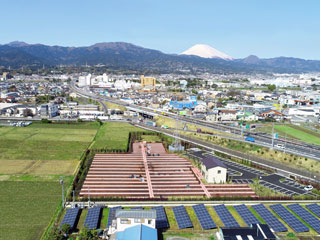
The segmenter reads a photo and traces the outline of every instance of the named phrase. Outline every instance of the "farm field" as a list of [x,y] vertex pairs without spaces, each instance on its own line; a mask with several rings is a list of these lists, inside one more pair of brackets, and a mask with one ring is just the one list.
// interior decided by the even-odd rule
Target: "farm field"
[[0,210],[1,214],[0,223],[0,239],[39,239],[49,223],[57,207],[61,200],[61,186],[59,181],[63,176],[66,189],[71,180],[79,164],[81,156],[92,142],[100,126],[99,123],[55,124],[48,124],[34,123],[29,126],[24,128],[20,127],[0,127]]
[[61,197],[61,187],[59,182],[46,182],[12,181],[0,181],[0,210],[1,214],[0,223],[0,239],[39,239],[42,233],[45,229],[57,207]]
[[25,128],[11,127],[0,127],[0,174],[53,174],[72,175],[82,154],[92,141],[96,133],[99,126],[95,123],[82,125],[60,124],[36,124]]
[[95,142],[92,148],[93,149],[107,149],[105,150],[120,149],[126,151],[128,146],[129,132],[131,132],[144,131],[144,130],[133,126],[127,123],[109,122],[108,122],[103,124],[103,125],[100,129],[96,137]]

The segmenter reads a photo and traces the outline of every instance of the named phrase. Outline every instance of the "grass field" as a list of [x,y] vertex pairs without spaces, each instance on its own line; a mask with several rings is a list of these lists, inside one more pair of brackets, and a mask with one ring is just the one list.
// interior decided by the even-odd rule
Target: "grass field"
[[[320,133],[311,130],[303,127],[302,126],[290,125],[283,125],[275,124],[274,127],[274,132],[278,132],[280,137],[291,139],[296,139],[307,143],[316,144],[320,145]],[[271,134],[272,132],[272,124],[268,123],[263,126],[258,128],[257,131],[260,131],[265,132]]]
[[104,102],[105,105],[110,109],[118,109],[122,111],[126,111],[127,110],[126,107],[125,107],[121,105],[116,104],[109,102]]
[[158,142],[162,142],[160,137],[156,135],[142,135],[141,138],[142,141],[145,141],[151,143]]
[[96,123],[60,124],[48,124],[34,123],[27,127],[0,127],[0,210],[1,214],[0,223],[0,239],[24,239],[28,240],[39,239],[50,221],[61,199],[61,187],[59,180],[64,177],[66,188],[79,164],[80,157],[92,142],[100,125]]
[[36,123],[24,128],[12,127],[0,127],[0,174],[53,174],[72,175],[77,165],[80,158],[84,151],[92,141],[95,136],[99,126],[98,123],[70,124],[45,124]]
[[307,131],[306,131],[302,128],[294,126],[281,125],[277,125],[276,124],[275,129],[288,134],[289,135],[302,141],[307,143],[316,144],[320,145],[320,135],[311,134]]
[[108,122],[103,124],[103,125],[100,129],[96,137],[95,142],[92,148],[93,149],[107,149],[105,150],[118,149],[127,150],[128,145],[129,133],[129,132],[134,131],[145,131],[145,130],[135,127],[127,123],[112,122]]
[[59,182],[40,182],[18,181],[0,181],[0,210],[1,214],[0,223],[0,239],[39,239],[42,233],[45,229],[51,218],[61,198],[61,187]]

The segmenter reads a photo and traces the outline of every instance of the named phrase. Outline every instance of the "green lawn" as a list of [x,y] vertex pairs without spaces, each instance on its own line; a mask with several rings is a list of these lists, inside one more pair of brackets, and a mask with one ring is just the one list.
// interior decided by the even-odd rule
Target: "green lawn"
[[57,207],[61,197],[61,187],[58,181],[52,182],[41,182],[19,181],[0,181],[0,210],[1,214],[0,223],[0,239],[17,239],[24,240],[22,239],[30,240],[39,239],[42,233],[45,229]]
[[105,149],[109,150],[114,149],[118,149],[127,150],[128,145],[129,133],[130,132],[135,131],[144,131],[144,130],[133,126],[127,123],[112,122],[108,122],[103,124],[103,125],[100,129],[96,137],[95,142],[92,148],[93,149]]
[[320,145],[320,137],[309,133],[300,128],[296,128],[284,125],[276,125],[274,128],[284,133],[286,133],[292,137],[296,138],[302,141],[307,143],[316,144]]
[[159,136],[155,135],[142,135],[141,138],[142,141],[145,141],[150,143],[157,142],[162,142],[161,138]]

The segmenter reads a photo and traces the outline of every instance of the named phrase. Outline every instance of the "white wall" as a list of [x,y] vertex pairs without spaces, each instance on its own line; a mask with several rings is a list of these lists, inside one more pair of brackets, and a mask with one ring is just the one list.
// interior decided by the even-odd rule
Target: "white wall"
[[[155,228],[155,219],[143,219],[125,218],[117,218],[117,231],[123,231],[127,228],[141,224],[145,225],[152,228]],[[124,223],[124,220],[128,220],[128,222],[126,223]],[[148,222],[150,221],[151,223]]]

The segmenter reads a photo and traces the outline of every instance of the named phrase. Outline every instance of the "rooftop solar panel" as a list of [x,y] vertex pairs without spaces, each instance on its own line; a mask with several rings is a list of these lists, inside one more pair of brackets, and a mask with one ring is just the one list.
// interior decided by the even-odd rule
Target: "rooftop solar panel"
[[180,205],[182,206],[179,206],[173,207],[173,210],[179,229],[190,228],[194,227],[187,212],[184,206]]
[[269,226],[271,228],[276,232],[285,232],[289,230],[272,214],[263,204],[259,204],[257,205],[253,205],[252,207],[261,217]]
[[243,204],[241,205],[234,206],[235,209],[248,226],[250,226],[252,224],[259,224],[260,222],[256,217],[249,209],[246,205]]
[[85,221],[84,226],[87,226],[87,229],[97,229],[98,227],[101,215],[101,208],[99,207],[89,208]]
[[223,205],[218,205],[213,207],[215,211],[216,211],[219,217],[223,223],[225,227],[239,227],[239,225],[235,219],[226,207],[226,206],[222,204]]
[[205,230],[212,229],[217,227],[210,215],[208,211],[204,205],[205,204],[198,204],[200,205],[196,205],[192,206],[193,209],[196,214],[197,217],[203,230]]
[[156,228],[159,229],[165,228],[169,228],[169,224],[167,218],[164,207],[163,206],[160,206],[156,207],[151,208],[155,210],[156,210]]
[[70,226],[71,231],[75,229],[76,225],[76,222],[79,216],[80,209],[78,208],[77,208],[66,209],[66,213],[60,225],[60,229],[63,224],[69,224]]
[[304,221],[308,224],[318,233],[320,233],[320,223],[319,219],[318,219],[308,211],[300,205],[298,204],[293,204],[286,206],[297,215]]
[[143,207],[132,207],[131,210],[143,210]]
[[282,205],[281,204],[277,204],[275,205],[271,205],[270,207],[273,211],[277,212],[275,213],[281,217],[295,232],[299,233],[304,232],[308,232],[309,230],[309,228],[305,225],[295,216]]
[[122,207],[120,206],[116,207],[114,207],[109,209],[109,213],[107,227],[111,226],[112,224],[112,222],[115,218],[115,214],[117,209],[122,209]]
[[320,207],[319,205],[315,203],[316,204],[310,204],[305,206],[309,209],[307,210],[309,210],[313,213],[319,217],[320,217]]

